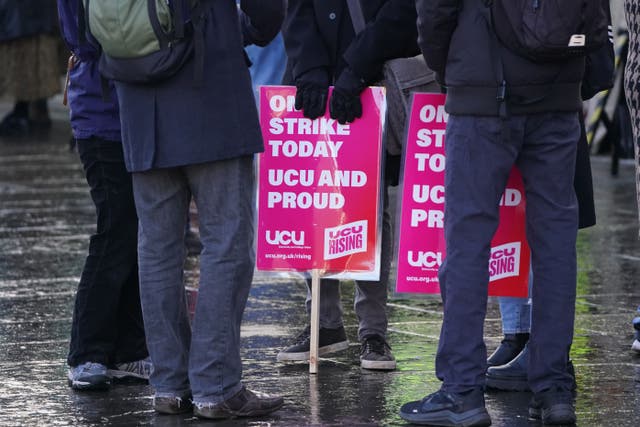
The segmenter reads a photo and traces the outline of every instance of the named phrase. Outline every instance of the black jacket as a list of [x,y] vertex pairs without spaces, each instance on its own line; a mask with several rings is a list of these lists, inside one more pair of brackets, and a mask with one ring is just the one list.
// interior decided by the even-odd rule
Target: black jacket
[[580,87],[584,71],[584,58],[578,58],[560,63],[534,63],[509,51],[498,42],[490,27],[487,8],[482,0],[417,0],[419,45],[430,68],[437,72],[447,88],[446,108],[449,113],[465,115],[499,115],[499,104],[497,100],[499,76],[497,70],[501,63],[507,85],[506,99],[508,112],[512,114],[526,114],[556,111],[577,111],[581,109]]
[[345,0],[289,0],[287,12],[282,32],[289,61],[288,68],[289,77],[285,76],[286,83],[292,83],[305,73],[313,69],[326,71],[329,82],[333,81],[347,65],[369,85],[380,79],[384,62],[389,59],[412,56],[418,54],[415,5],[413,0],[361,0],[363,12],[367,25],[365,30],[356,37]]

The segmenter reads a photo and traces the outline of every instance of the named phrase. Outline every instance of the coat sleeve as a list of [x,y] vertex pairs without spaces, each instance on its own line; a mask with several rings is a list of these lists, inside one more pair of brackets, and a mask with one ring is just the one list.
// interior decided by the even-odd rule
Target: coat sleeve
[[418,16],[418,42],[421,50],[429,67],[442,77],[444,75],[451,37],[457,25],[458,15],[461,6],[462,0],[417,0],[416,4]]
[[389,0],[379,9],[374,19],[369,21],[363,31],[356,36],[343,55],[344,59],[355,74],[362,78],[369,84],[374,82],[381,77],[384,62],[390,59],[413,56],[420,53],[417,43],[416,15],[415,0]]
[[58,0],[57,4],[59,21],[60,32],[63,40],[70,51],[78,58],[82,61],[98,61],[100,54],[98,48],[98,42],[93,39],[89,33],[85,34],[86,39],[83,43],[79,40],[78,27],[78,16],[79,12],[78,7],[79,2],[76,0]]
[[314,69],[323,69],[326,73],[331,64],[328,50],[319,30],[314,9],[313,0],[289,0],[283,27],[283,38],[291,72],[294,81],[307,72]]
[[274,39],[280,30],[284,17],[286,4],[286,0],[241,0],[240,5],[240,23],[243,35],[244,45],[254,44],[260,46],[265,46]]

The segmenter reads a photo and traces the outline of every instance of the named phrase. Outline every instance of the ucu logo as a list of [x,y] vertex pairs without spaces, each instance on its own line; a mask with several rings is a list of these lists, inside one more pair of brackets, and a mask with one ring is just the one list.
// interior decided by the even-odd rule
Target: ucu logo
[[358,225],[356,226],[346,227],[341,229],[335,230],[331,230],[328,234],[330,239],[335,239],[339,237],[346,237],[352,235],[358,234],[362,234],[364,230],[363,225]]
[[324,260],[334,259],[353,254],[367,251],[367,220],[361,220],[331,228],[326,228],[324,234]]
[[279,230],[275,231],[267,230],[266,233],[266,241],[271,245],[293,245],[300,246],[304,245],[304,231],[293,231]]
[[501,249],[492,250],[490,256],[492,260],[496,260],[505,257],[512,257],[516,255],[518,253],[519,247],[514,247],[516,246],[508,247],[507,245],[503,245],[502,244]]
[[442,252],[433,252],[429,251],[427,252],[419,251],[415,254],[414,251],[408,251],[408,262],[411,266],[416,267],[422,267],[431,268],[442,265]]
[[519,270],[521,251],[521,246],[520,242],[511,242],[492,248],[489,263],[489,267],[490,281],[511,277],[519,275]]

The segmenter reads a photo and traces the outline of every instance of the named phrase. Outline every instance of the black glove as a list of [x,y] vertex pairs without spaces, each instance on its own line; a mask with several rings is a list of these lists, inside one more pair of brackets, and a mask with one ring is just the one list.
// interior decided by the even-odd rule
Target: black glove
[[347,67],[340,75],[337,80],[331,98],[329,108],[331,118],[336,119],[341,124],[349,123],[362,116],[362,107],[360,95],[366,86],[365,82],[357,76]]
[[295,109],[303,111],[304,116],[312,120],[324,115],[326,109],[326,105],[328,93],[328,76],[325,70],[319,69],[313,69],[302,75],[296,81],[296,88]]

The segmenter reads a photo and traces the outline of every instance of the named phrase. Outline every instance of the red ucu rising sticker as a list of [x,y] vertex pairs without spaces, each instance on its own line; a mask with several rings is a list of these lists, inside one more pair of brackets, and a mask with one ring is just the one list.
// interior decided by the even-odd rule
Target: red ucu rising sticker
[[505,278],[519,275],[520,265],[521,242],[511,242],[500,246],[492,247],[489,263],[489,267],[490,281],[493,281]]
[[348,255],[367,251],[367,220],[362,220],[335,227],[325,229],[324,238],[324,259],[327,260],[339,258]]

